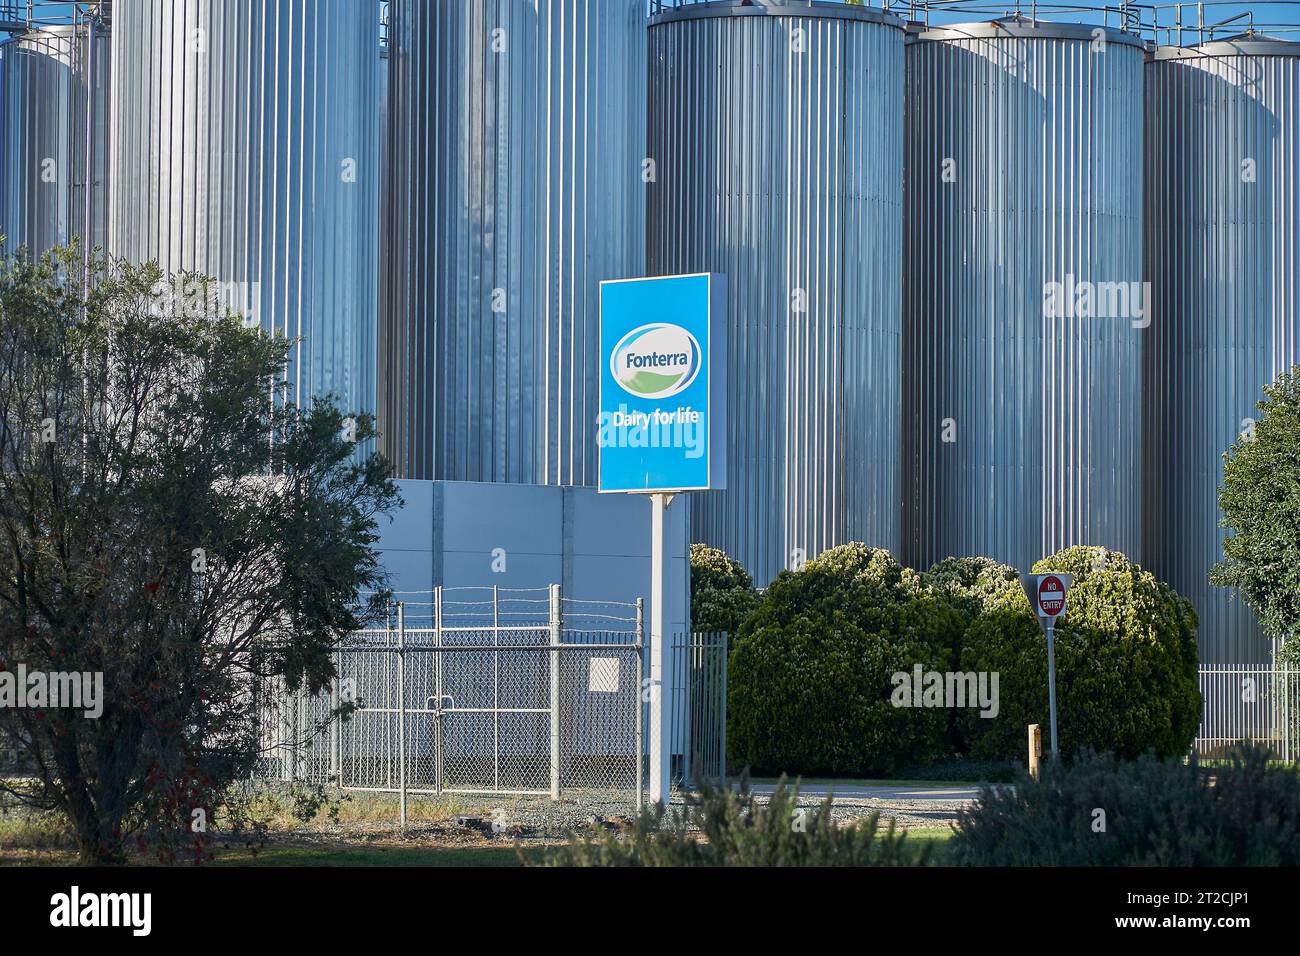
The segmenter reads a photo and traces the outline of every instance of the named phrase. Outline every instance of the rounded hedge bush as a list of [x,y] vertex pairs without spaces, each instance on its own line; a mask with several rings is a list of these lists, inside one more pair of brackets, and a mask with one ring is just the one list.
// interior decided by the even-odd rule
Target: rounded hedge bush
[[750,575],[744,566],[721,550],[704,544],[695,543],[690,546],[691,625],[694,632],[701,633],[726,633],[734,636],[745,618],[758,604],[759,598]]
[[945,755],[949,715],[945,708],[895,707],[891,701],[894,673],[950,669],[953,642],[962,629],[962,619],[950,603],[926,586],[920,575],[903,567],[886,552],[857,543],[830,549],[795,572],[783,571],[766,591],[757,610],[747,618],[732,649],[729,673],[729,753],[732,763],[758,772],[812,774],[890,775],[904,765],[921,763]]
[[[1055,634],[1059,748],[1066,758],[1083,748],[1132,758],[1149,751],[1164,757],[1183,756],[1193,743],[1202,707],[1197,676],[1196,615],[1191,603],[1120,553],[1093,547],[1073,547],[1036,563],[1034,573],[1059,572],[1074,575],[1065,615],[1057,622]],[[1021,587],[983,590],[982,609],[965,630],[960,655],[960,670],[999,672],[999,715],[988,720],[971,711],[957,714],[958,727],[972,758],[1025,760],[1027,724],[1041,724],[1045,749],[1049,738],[1046,641]]]
[[964,615],[969,623],[974,621],[985,609],[1011,592],[1021,589],[1019,573],[1015,568],[985,557],[950,557],[934,565],[924,575],[924,580],[930,587],[950,600]]
[[[1022,589],[1019,572],[1014,568],[986,557],[950,557],[934,565],[923,576],[927,586],[950,602],[962,618],[960,635],[955,644],[954,662],[960,664],[961,650],[966,644],[966,632],[990,608]],[[977,721],[974,730],[981,732],[978,722],[997,719],[996,717],[982,718],[973,712],[953,710],[949,738],[953,751],[963,755],[970,753],[970,737],[972,720]],[[1002,758],[986,758],[989,764],[1007,767]]]

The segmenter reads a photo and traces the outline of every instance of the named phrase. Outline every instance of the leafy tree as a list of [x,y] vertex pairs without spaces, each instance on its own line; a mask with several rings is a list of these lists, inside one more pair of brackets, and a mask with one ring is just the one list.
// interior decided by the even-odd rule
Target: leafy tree
[[889,775],[903,765],[921,763],[947,753],[948,709],[894,707],[895,673],[951,669],[952,645],[961,628],[961,619],[949,602],[926,587],[918,574],[905,568],[884,551],[856,543],[830,549],[794,572],[784,570],[768,588],[758,609],[745,620],[732,652],[729,667],[729,753],[734,763],[777,772]]
[[1284,642],[1281,656],[1294,667],[1300,665],[1300,645],[1293,637],[1300,632],[1300,365],[1264,388],[1265,398],[1257,404],[1262,417],[1239,437],[1224,456],[1224,483],[1218,495],[1223,525],[1232,532],[1224,542],[1224,559],[1211,573],[1213,584],[1238,589],[1246,603],[1257,613],[1267,634]]
[[211,304],[201,280],[187,279],[195,296],[178,300],[157,295],[166,279],[155,266],[94,265],[89,298],[83,308],[80,255],[60,248],[34,262],[0,262],[0,668],[102,674],[102,713],[95,719],[70,709],[0,709],[0,735],[21,752],[34,776],[2,787],[32,806],[62,811],[76,832],[81,859],[95,863],[120,861],[131,846],[156,849],[163,860],[206,856],[205,821],[211,821],[231,783],[248,777],[260,754],[256,691],[271,680],[316,691],[333,679],[332,648],[379,610],[384,577],[374,554],[375,517],[398,501],[382,457],[359,460],[351,436],[364,443],[375,434],[368,416],[351,421],[329,400],[297,409],[280,386],[290,342],[262,334]]
[[692,630],[698,633],[725,633],[735,637],[744,618],[757,606],[759,598],[750,575],[744,566],[721,550],[704,544],[696,543],[690,546],[691,594],[691,614]]
[[[1132,759],[1149,750],[1167,757],[1184,756],[1193,741],[1200,718],[1201,698],[1198,688],[1197,620],[1191,603],[1118,552],[1092,547],[1073,547],[1039,561],[1032,570],[1039,573],[1055,571],[1075,576],[1065,615],[1057,621],[1055,633],[1059,747],[1066,756],[1086,747]],[[964,635],[960,669],[999,673],[999,715],[989,720],[969,711],[957,715],[963,738],[970,742],[970,756],[981,759],[1025,759],[1027,724],[1049,725],[1046,641],[1022,588],[1016,586],[990,598]]]

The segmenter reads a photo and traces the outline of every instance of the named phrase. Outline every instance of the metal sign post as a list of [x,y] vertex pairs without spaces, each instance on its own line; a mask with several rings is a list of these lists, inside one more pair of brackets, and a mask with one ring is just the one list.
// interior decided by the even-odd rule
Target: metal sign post
[[1054,629],[1056,619],[1064,614],[1068,592],[1073,580],[1070,574],[1022,574],[1022,584],[1034,612],[1045,632],[1047,646],[1050,737],[1050,753],[1054,760],[1059,758],[1057,726],[1057,708],[1055,682]]
[[651,799],[667,803],[671,779],[671,746],[669,720],[665,718],[665,696],[671,700],[673,674],[671,664],[665,666],[667,639],[664,610],[665,604],[664,587],[670,568],[665,541],[667,511],[675,496],[667,493],[651,494],[652,525],[651,609],[650,647],[650,762],[649,785]]
[[600,413],[598,419],[599,491],[648,494],[652,509],[651,576],[651,619],[649,649],[649,799],[667,804],[671,782],[673,665],[668,650],[670,640],[666,590],[672,562],[666,544],[668,509],[677,493],[726,488],[726,305],[724,276],[705,273],[696,275],[612,280],[601,283],[600,342]]
[[1057,711],[1055,681],[1054,643],[1054,623],[1049,619],[1045,628],[1046,634],[1048,665],[1050,741],[1050,752],[1053,759],[1059,759],[1057,724]]

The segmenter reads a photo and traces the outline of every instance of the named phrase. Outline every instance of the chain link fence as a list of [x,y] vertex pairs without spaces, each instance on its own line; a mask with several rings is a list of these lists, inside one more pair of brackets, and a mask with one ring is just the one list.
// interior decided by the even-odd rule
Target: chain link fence
[[[409,795],[520,796],[640,809],[646,797],[650,709],[645,653],[643,604],[566,599],[556,585],[548,589],[449,588],[400,596],[385,626],[353,634],[336,651],[337,678],[329,692],[313,697],[274,681],[262,689],[259,699],[263,779],[333,784],[347,791],[382,793]],[[675,785],[695,785],[698,777],[726,780],[726,634],[679,634],[671,639],[672,688],[669,709]]]
[[[328,695],[270,693],[263,709],[265,777],[336,784],[345,790],[401,794],[532,795],[641,806],[643,795],[642,603],[568,602],[553,588],[512,593],[501,589],[437,589],[428,601],[397,602],[390,626],[354,634],[336,651],[337,680]],[[345,720],[330,715],[351,709]]]

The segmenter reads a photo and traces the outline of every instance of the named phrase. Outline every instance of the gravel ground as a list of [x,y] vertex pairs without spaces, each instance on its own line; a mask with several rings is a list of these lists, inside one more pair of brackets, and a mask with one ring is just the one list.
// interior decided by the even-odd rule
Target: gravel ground
[[[453,821],[415,822],[408,826],[407,837],[468,835],[477,834],[490,837],[559,837],[571,832],[598,829],[620,829],[630,825],[634,811],[624,794],[589,793],[557,802],[545,798],[518,796],[489,798],[483,797],[461,797],[457,800],[464,808]],[[969,802],[963,799],[938,799],[930,796],[923,799],[854,797],[836,797],[832,813],[837,822],[846,823],[879,811],[883,824],[892,818],[901,829],[929,829],[945,827],[956,820],[958,810]],[[365,831],[392,833],[394,823],[378,821],[364,824],[351,823],[341,828],[350,834]],[[800,796],[799,806],[814,809],[822,803],[820,795]],[[680,807],[683,800],[675,796],[671,806]],[[766,803],[766,796],[756,795],[756,803]]]

